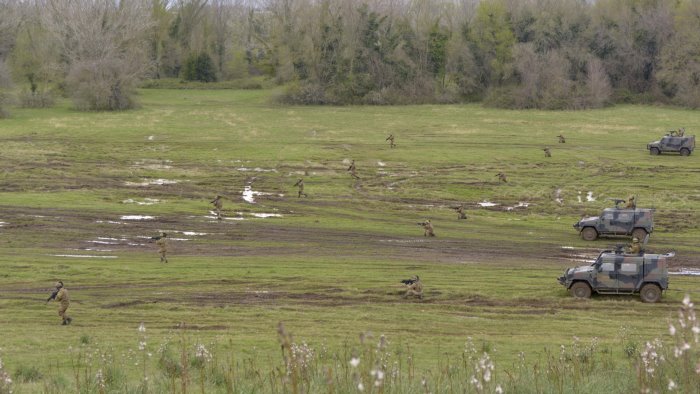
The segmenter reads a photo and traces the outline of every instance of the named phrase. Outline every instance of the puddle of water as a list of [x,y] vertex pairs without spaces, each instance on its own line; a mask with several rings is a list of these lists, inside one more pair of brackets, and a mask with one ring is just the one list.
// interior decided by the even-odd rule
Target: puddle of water
[[150,136],[149,136],[146,138],[150,141],[154,140],[154,136],[152,135]]
[[574,249],[574,247],[572,246],[561,246],[562,249]]
[[422,239],[412,240],[398,240],[386,239],[384,240],[379,240],[380,242],[395,243],[419,243],[426,242]]
[[561,188],[557,188],[555,191],[555,196],[554,200],[560,205],[564,204],[563,203],[563,200],[561,196],[561,192],[562,192]]
[[159,178],[160,179],[156,179],[150,180],[146,179],[145,178],[143,182],[128,182],[130,181],[125,182],[126,187],[127,186],[139,186],[162,185],[168,185],[175,184],[179,183],[179,181]]
[[269,195],[273,194],[271,193],[260,192],[252,190],[251,186],[245,186],[243,191],[242,194],[242,198],[247,202],[251,203],[251,204],[255,203],[255,196]]
[[111,252],[114,250],[106,249],[88,248],[84,248],[82,249],[71,249],[74,250],[90,251],[103,252]]
[[181,234],[192,236],[200,236],[207,235],[207,233],[198,232],[190,231],[185,231]]
[[259,218],[279,217],[283,217],[282,216],[281,214],[267,213],[253,213],[252,216]]
[[386,164],[383,162],[382,161],[378,161],[377,164],[382,167],[384,167]]
[[253,168],[251,168],[241,167],[236,169],[239,171],[246,172],[250,171],[257,172],[277,172],[277,170],[275,169],[264,169],[259,167]]
[[526,202],[519,202],[517,205],[510,207],[505,208],[509,211],[511,211],[518,208],[525,208],[529,207],[530,204]]
[[484,207],[491,207],[496,206],[499,204],[491,202],[485,200],[485,201],[477,203],[479,206]]
[[109,221],[97,220],[96,223],[100,223],[117,224],[125,224],[124,222],[114,221]]
[[345,165],[349,165],[351,164],[351,160],[347,158],[343,159],[342,163]]
[[122,201],[123,204],[127,204],[148,205],[152,205],[156,204],[160,202],[158,199],[146,198],[142,201],[137,201],[133,199],[130,198]]
[[104,241],[98,240],[92,240],[87,242],[98,244],[115,245],[120,244],[117,242]]
[[82,258],[96,258],[115,259],[118,257],[116,256],[107,256],[87,255],[82,255],[62,254],[55,254],[49,256],[61,257]]
[[156,218],[154,216],[142,215],[125,215],[120,217],[121,220],[151,220]]
[[8,223],[4,222],[0,222],[0,227],[4,226],[4,225]]
[[700,269],[690,269],[682,268],[678,271],[674,271],[674,272],[669,271],[668,274],[671,275],[692,276],[700,276]]
[[179,238],[167,237],[168,240],[179,241],[188,241],[191,239],[183,238]]
[[593,197],[593,192],[591,191],[589,191],[586,196],[587,203],[588,202],[592,202],[596,201],[596,198]]

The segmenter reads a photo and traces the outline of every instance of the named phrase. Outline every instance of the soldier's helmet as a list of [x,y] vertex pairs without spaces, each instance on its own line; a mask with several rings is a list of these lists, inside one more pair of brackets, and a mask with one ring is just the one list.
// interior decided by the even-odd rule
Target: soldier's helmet
[[635,236],[632,240],[633,243],[638,243],[639,241],[640,240],[636,237]]
[[62,288],[63,286],[63,282],[61,281],[57,281],[55,285],[56,288]]
[[163,232],[162,233],[162,237],[167,237],[167,233]]

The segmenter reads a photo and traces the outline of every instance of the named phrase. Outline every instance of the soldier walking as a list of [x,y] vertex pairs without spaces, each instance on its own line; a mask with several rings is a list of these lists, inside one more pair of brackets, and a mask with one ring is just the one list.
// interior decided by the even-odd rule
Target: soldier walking
[[304,183],[303,178],[301,178],[293,185],[296,187],[298,187],[298,197],[299,199],[302,195],[305,197],[307,197],[307,195],[308,194],[304,193]]
[[501,182],[506,183],[507,183],[507,178],[505,173],[501,172],[495,175],[498,177]]
[[167,242],[166,237],[167,239],[167,233],[163,232],[162,232],[160,236],[152,237],[159,249],[160,261],[162,263],[168,263],[167,256]]
[[420,279],[417,275],[412,278],[408,280],[403,280],[402,282],[406,286],[407,290],[403,297],[403,298],[407,298],[410,296],[415,296],[422,300],[423,296],[423,286]]
[[463,204],[459,204],[461,205],[455,208],[454,208],[458,214],[458,219],[467,219],[467,216],[465,212],[464,211],[464,206]]
[[215,199],[209,202],[213,204],[215,208],[215,212],[218,220],[222,220],[222,217],[221,210],[223,206],[222,197],[221,195],[217,195]]
[[431,236],[429,237],[433,237],[435,236],[433,227],[429,218],[425,222],[419,223],[418,224],[422,226],[424,230],[424,237]]
[[68,292],[64,285],[62,281],[58,281],[55,285],[56,289],[50,296],[46,302],[48,305],[48,302],[55,299],[58,304],[58,314],[62,319],[62,325],[68,325],[72,323],[72,318],[65,313],[70,305],[70,300]]
[[565,137],[561,134],[557,136],[559,140],[557,141],[560,143],[565,143],[566,141],[565,142]]
[[394,148],[396,146],[394,142],[395,138],[391,133],[386,139],[385,141],[389,141],[390,143],[390,148]]
[[351,164],[347,170],[353,178],[357,179],[361,179],[356,175],[356,171],[355,160],[352,160]]
[[543,150],[545,154],[545,157],[551,157],[551,153],[550,148],[546,146]]

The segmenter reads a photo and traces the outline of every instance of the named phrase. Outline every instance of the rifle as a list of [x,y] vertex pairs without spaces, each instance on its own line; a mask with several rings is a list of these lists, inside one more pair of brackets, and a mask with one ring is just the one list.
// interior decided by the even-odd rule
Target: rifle
[[623,203],[627,201],[624,199],[609,198],[606,200],[609,200],[614,201],[616,208],[617,208],[620,203]]
[[56,298],[59,291],[59,289],[57,289],[53,291],[49,297],[46,302],[47,304],[50,301],[55,299]]

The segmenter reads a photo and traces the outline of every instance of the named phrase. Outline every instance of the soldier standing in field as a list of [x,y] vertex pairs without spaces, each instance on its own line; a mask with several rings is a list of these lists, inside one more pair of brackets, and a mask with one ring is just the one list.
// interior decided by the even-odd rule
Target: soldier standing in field
[[546,146],[543,150],[545,154],[545,157],[551,157],[551,153],[550,148]]
[[636,207],[635,197],[632,195],[630,195],[627,200],[626,203],[625,208],[628,208],[635,209]]
[[214,205],[216,214],[218,220],[221,220],[222,218],[221,210],[223,206],[222,197],[221,195],[217,195],[215,199],[210,202]]
[[166,257],[167,251],[167,233],[163,232],[162,231],[161,236],[152,237],[151,239],[155,240],[158,247],[159,248],[160,262],[168,263],[167,256]]
[[353,178],[357,179],[361,179],[356,175],[356,171],[355,160],[352,160],[351,164],[347,170]]
[[467,216],[465,212],[464,211],[464,206],[463,204],[459,204],[461,205],[455,208],[454,208],[458,214],[458,219],[467,219]]
[[557,136],[559,140],[557,141],[560,143],[565,143],[566,141],[565,142],[565,137],[561,134]]
[[66,312],[70,304],[70,300],[67,289],[65,289],[62,281],[58,281],[55,285],[56,289],[47,300],[47,305],[49,301],[54,299],[59,303],[58,310],[58,314],[62,319],[62,325],[67,325],[72,322],[72,318],[67,315]]
[[308,194],[304,193],[304,183],[303,178],[301,178],[293,185],[296,187],[298,187],[298,197],[299,199],[302,195],[305,197],[307,197],[307,195]]
[[394,148],[396,146],[394,142],[395,136],[394,138],[393,134],[390,134],[386,139],[385,141],[389,141],[390,143],[390,148]]
[[501,172],[495,175],[498,177],[501,182],[506,183],[507,183],[507,178],[505,173]]
[[422,226],[424,230],[424,236],[426,237],[428,236],[433,237],[435,236],[433,227],[429,218],[425,222],[419,223],[418,224]]
[[407,280],[403,280],[401,281],[407,288],[406,292],[403,298],[406,298],[410,296],[416,296],[420,299],[424,298],[423,297],[423,286],[420,279],[417,275],[412,278]]

